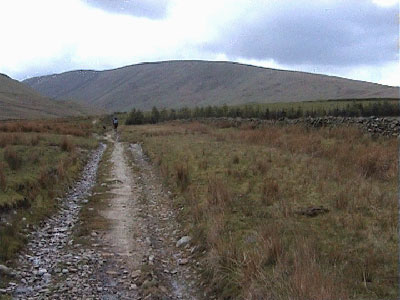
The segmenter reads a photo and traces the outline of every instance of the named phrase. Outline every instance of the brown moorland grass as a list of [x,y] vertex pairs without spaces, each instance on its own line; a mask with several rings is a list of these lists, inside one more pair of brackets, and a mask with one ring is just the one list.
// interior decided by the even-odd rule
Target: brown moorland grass
[[70,118],[68,119],[63,119],[41,120],[29,121],[25,120],[17,121],[6,121],[0,122],[0,132],[9,132],[13,133],[20,132],[27,132],[52,133],[64,135],[85,136],[89,136],[94,128],[90,118]]
[[16,150],[12,147],[9,146],[5,148],[4,153],[4,161],[7,162],[10,168],[15,171],[16,170],[20,168],[22,163],[22,159],[21,157],[16,151]]
[[64,120],[28,121],[0,122],[0,212],[2,216],[2,222],[0,222],[0,263],[4,263],[13,258],[18,251],[25,244],[25,234],[31,228],[56,210],[58,204],[55,198],[63,195],[68,187],[79,174],[86,159],[89,150],[94,149],[99,142],[90,135],[97,129],[93,127],[91,119]]
[[[263,129],[218,127],[204,124],[175,122],[158,125],[124,127],[124,140],[142,142],[145,150],[153,161],[157,161],[162,175],[176,194],[175,205],[183,207],[181,218],[205,254],[198,253],[199,258],[204,260],[204,278],[222,299],[396,299],[398,295],[398,275],[397,264],[398,242],[397,228],[398,212],[397,196],[398,186],[398,141],[394,138],[373,138],[353,127],[311,129],[300,126],[273,126]],[[181,189],[175,167],[184,161],[191,178],[185,189]],[[301,212],[322,207],[325,213],[308,215]]]
[[74,148],[74,145],[71,140],[68,136],[64,136],[63,138],[60,146],[63,151],[72,152]]

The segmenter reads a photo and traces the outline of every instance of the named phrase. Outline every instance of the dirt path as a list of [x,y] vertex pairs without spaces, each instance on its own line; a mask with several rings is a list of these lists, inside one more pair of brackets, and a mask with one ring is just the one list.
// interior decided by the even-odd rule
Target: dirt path
[[[30,240],[24,251],[20,255],[18,259],[18,267],[15,273],[17,282],[10,282],[10,287],[6,290],[6,294],[12,294],[14,299],[65,299],[69,297],[64,293],[70,291],[72,295],[77,287],[72,283],[78,275],[81,279],[82,292],[92,293],[90,285],[86,286],[85,279],[89,279],[93,271],[101,260],[98,254],[91,250],[75,247],[74,255],[68,249],[73,243],[72,235],[74,228],[79,221],[79,214],[81,207],[87,203],[92,188],[96,181],[96,175],[99,162],[105,149],[105,145],[101,145],[91,156],[82,174],[81,179],[76,182],[64,199],[60,199],[60,209],[56,214],[46,220],[34,231],[30,235]],[[93,277],[93,283],[98,284],[97,280]]]
[[[176,247],[176,243],[179,238],[179,226],[175,221],[175,217],[169,203],[171,201],[149,163],[145,159],[141,146],[136,144],[124,147],[121,142],[115,142],[113,152],[111,156],[112,168],[112,179],[114,183],[111,189],[113,196],[106,210],[100,213],[109,220],[111,224],[108,231],[104,232],[102,237],[104,244],[109,247],[108,251],[113,258],[114,270],[109,269],[108,274],[119,274],[118,270],[122,265],[130,276],[128,289],[132,290],[132,295],[138,299],[142,297],[150,299],[197,299],[195,285],[197,277],[189,265],[190,260],[190,248],[182,249]],[[127,157],[126,151],[130,152],[131,162]]]
[[119,142],[115,144],[111,159],[113,165],[112,170],[111,179],[114,183],[110,191],[114,195],[108,206],[107,210],[101,212],[102,215],[111,221],[111,225],[110,230],[104,233],[104,244],[110,246],[113,253],[117,253],[126,263],[131,269],[140,268],[143,256],[147,254],[147,249],[143,244],[142,238],[146,233],[146,229],[141,218],[138,203],[137,184],[132,176],[131,171],[126,160],[123,146]]
[[146,160],[140,145],[124,145],[116,140],[109,145],[113,150],[108,162],[112,165],[110,176],[105,183],[100,182],[96,184],[107,187],[106,204],[95,213],[108,221],[109,226],[96,232],[90,232],[83,238],[89,242],[83,245],[76,242],[73,233],[81,222],[78,217],[81,207],[86,205],[92,210],[90,199],[97,169],[104,147],[96,153],[84,172],[83,177],[66,197],[59,213],[43,223],[42,227],[32,234],[32,240],[20,258],[20,265],[16,271],[16,280],[10,284],[10,289],[5,293],[11,293],[15,299],[200,299],[197,284],[199,279],[196,273],[197,263],[191,256],[194,249],[187,243],[179,248],[176,244],[183,234],[175,220],[174,212],[170,204],[170,199],[150,163]]

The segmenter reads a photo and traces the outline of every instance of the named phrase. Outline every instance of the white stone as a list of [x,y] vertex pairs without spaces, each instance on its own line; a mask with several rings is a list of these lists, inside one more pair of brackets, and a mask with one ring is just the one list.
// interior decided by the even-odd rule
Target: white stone
[[186,258],[181,258],[183,259],[178,259],[178,264],[181,265],[185,265],[190,261]]
[[189,236],[184,236],[176,243],[176,247],[180,247],[184,246],[190,242],[192,238]]
[[40,270],[39,268],[38,275],[41,276],[42,276],[47,273],[47,270],[43,268],[41,268]]

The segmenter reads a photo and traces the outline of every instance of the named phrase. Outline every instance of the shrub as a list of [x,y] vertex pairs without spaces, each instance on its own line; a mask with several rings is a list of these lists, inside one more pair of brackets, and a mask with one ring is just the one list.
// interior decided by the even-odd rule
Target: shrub
[[7,134],[1,134],[0,137],[0,148],[3,148],[10,144],[9,137],[8,139],[9,135]]
[[175,166],[176,174],[176,179],[178,187],[183,191],[186,190],[189,184],[189,174],[188,167],[183,165],[184,164],[180,163]]
[[[390,177],[391,172],[388,172],[398,163],[393,163],[393,153],[391,153],[385,148],[376,146],[372,146],[357,153],[356,162],[358,163],[361,174],[365,177],[373,177],[382,179],[386,179]],[[396,174],[397,177],[397,171]]]
[[279,184],[274,180],[271,181],[269,180],[263,183],[261,194],[262,196],[261,201],[263,204],[268,206],[273,204],[278,198],[279,194]]
[[214,178],[209,179],[208,188],[208,196],[207,200],[210,207],[214,208],[218,208],[223,209],[226,205],[231,204],[232,200],[231,194],[228,190],[228,189],[222,180],[218,178],[214,177]]
[[204,160],[200,160],[199,163],[199,169],[206,170],[208,169],[208,163],[207,159],[202,159]]
[[347,208],[349,204],[350,201],[349,196],[350,192],[346,189],[338,192],[334,195],[334,205],[336,209],[342,210]]
[[8,260],[14,256],[17,251],[21,249],[23,243],[21,236],[23,236],[18,234],[18,225],[14,223],[0,227],[0,261],[4,261]]
[[6,178],[4,170],[4,165],[2,164],[0,164],[0,189],[3,191],[5,191],[7,185]]
[[32,135],[31,142],[30,140],[32,146],[37,146],[39,143],[40,139],[38,135],[34,135],[33,137]]
[[38,181],[40,185],[42,188],[46,188],[49,184],[51,180],[50,173],[48,167],[44,166],[40,169]]
[[65,168],[66,162],[64,161],[60,161],[57,167],[57,176],[59,180],[63,180],[65,177],[66,173]]
[[74,148],[74,144],[72,142],[68,137],[64,137],[62,140],[61,144],[60,146],[63,151],[71,152]]
[[256,166],[258,171],[262,174],[264,175],[266,174],[268,170],[268,166],[267,162],[260,160],[256,162]]
[[240,160],[238,155],[236,153],[232,159],[232,163],[235,164],[239,164],[239,162]]
[[14,148],[8,146],[5,148],[4,155],[4,159],[12,170],[16,170],[20,168],[22,164],[22,159],[17,153]]

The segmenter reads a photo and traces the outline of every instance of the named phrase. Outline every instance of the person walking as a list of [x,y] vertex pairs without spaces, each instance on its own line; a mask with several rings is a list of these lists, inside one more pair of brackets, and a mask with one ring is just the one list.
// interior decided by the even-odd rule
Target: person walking
[[118,118],[114,117],[112,121],[115,132],[117,132],[118,124]]

